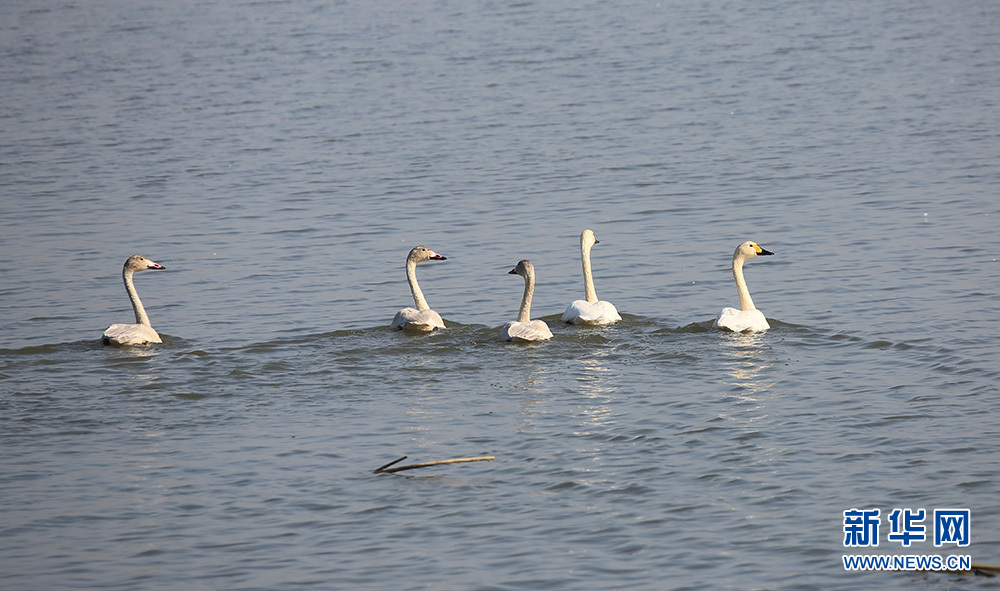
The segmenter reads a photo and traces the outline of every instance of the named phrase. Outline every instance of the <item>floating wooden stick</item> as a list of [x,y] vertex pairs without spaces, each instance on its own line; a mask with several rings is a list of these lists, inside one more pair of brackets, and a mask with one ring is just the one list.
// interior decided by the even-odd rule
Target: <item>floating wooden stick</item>
[[406,459],[409,456],[403,456],[395,460],[376,469],[373,473],[394,473],[400,471],[439,465],[470,462],[487,461],[492,461],[495,456],[486,456],[443,460],[413,464],[391,468],[389,467]]
[[401,457],[378,468],[373,473],[379,473],[384,472],[388,468],[393,465],[401,461],[405,460],[408,456],[405,455]]
[[922,570],[918,570],[913,572],[922,572],[943,573],[955,575],[974,575],[992,578],[1000,574],[1000,566],[996,566],[980,564],[971,564],[969,570],[965,570],[951,569],[938,571]]
[[980,564],[971,564],[971,571],[948,571],[951,572],[960,572],[964,574],[970,572],[975,575],[990,577],[990,578],[994,577],[1000,573],[1000,567],[996,566]]

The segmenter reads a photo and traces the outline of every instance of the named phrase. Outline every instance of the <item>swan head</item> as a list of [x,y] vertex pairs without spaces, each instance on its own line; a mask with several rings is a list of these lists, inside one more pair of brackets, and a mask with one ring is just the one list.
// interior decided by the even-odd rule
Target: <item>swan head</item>
[[581,235],[581,246],[588,249],[594,245],[599,243],[593,231],[589,229],[585,229]]
[[514,274],[519,275],[526,278],[534,274],[533,267],[532,263],[527,260],[520,260],[517,264],[513,269],[508,272],[508,274]]
[[150,260],[144,256],[136,254],[129,257],[124,264],[124,270],[134,272],[151,269],[161,270],[166,268],[165,267],[157,263]]
[[413,248],[409,253],[407,258],[408,262],[418,263],[430,260],[447,260],[447,258],[424,246],[420,245]]
[[745,241],[739,245],[734,253],[734,260],[752,258],[758,256],[774,255],[773,252],[765,250],[756,243],[752,241]]

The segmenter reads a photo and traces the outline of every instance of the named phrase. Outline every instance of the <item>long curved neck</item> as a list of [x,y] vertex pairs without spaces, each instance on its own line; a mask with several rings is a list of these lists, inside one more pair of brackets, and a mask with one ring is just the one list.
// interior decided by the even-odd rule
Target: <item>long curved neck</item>
[[533,295],[534,285],[534,277],[533,273],[529,273],[525,278],[525,288],[519,312],[518,319],[519,322],[530,322],[530,308]]
[[754,304],[749,292],[743,273],[743,267],[744,259],[740,257],[735,257],[733,261],[733,275],[736,283],[740,301],[741,310],[748,310],[755,309]]
[[408,282],[415,305],[418,310],[428,310],[429,306],[426,301],[417,282],[416,275],[416,262],[414,261],[408,260],[406,264],[406,274]]
[[123,281],[135,313],[136,323],[142,325],[151,326],[150,322],[138,295],[133,283],[133,271],[129,269],[123,269]]
[[581,255],[584,278],[585,296],[586,301],[592,304],[598,302],[592,274],[590,254],[591,246],[581,241]]

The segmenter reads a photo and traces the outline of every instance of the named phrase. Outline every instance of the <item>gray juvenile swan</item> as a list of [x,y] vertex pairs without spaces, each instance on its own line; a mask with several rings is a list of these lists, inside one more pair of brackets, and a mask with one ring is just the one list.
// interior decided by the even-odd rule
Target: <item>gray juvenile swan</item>
[[752,241],[745,241],[738,246],[733,254],[732,271],[737,287],[741,306],[740,310],[728,307],[722,309],[713,326],[738,332],[749,331],[765,331],[770,327],[763,313],[755,307],[744,278],[743,265],[746,259],[758,256],[773,255],[774,253],[764,249]]
[[549,339],[553,336],[545,322],[541,320],[530,320],[530,307],[533,295],[535,279],[533,264],[527,260],[522,260],[507,274],[516,274],[522,276],[525,281],[525,287],[517,321],[509,322],[504,326],[501,332],[501,339],[506,341],[523,342],[531,342]]
[[137,345],[149,343],[162,343],[161,339],[157,332],[153,329],[132,281],[135,272],[151,269],[161,270],[166,268],[140,255],[133,255],[126,260],[122,272],[124,284],[134,310],[136,320],[136,324],[113,324],[104,333],[102,338],[103,344],[126,345]]
[[417,282],[416,275],[416,265],[421,262],[432,260],[447,260],[445,257],[423,246],[417,246],[410,251],[406,260],[406,275],[416,308],[406,307],[397,312],[390,326],[394,330],[403,330],[417,332],[428,332],[438,329],[444,329],[445,325],[440,315],[429,307]]
[[585,300],[574,300],[566,309],[561,318],[562,321],[571,324],[604,325],[616,322],[622,319],[614,305],[607,301],[599,301],[597,297],[591,267],[591,259],[590,254],[592,246],[599,243],[592,230],[586,228],[581,235],[580,241],[585,293]]

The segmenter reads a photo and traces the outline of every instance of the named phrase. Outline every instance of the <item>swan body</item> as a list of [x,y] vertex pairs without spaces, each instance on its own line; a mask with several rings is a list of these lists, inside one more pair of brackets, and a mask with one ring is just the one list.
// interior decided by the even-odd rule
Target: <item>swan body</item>
[[582,300],[574,300],[567,308],[562,317],[563,321],[569,324],[582,325],[592,325],[597,326],[611,324],[619,321],[622,319],[614,305],[607,301],[600,301],[592,303]]
[[532,342],[550,339],[553,335],[544,321],[540,320],[530,320],[530,307],[533,295],[535,279],[533,265],[529,260],[522,260],[507,274],[516,274],[522,276],[525,281],[525,287],[517,321],[509,322],[503,327],[500,335],[502,340],[516,342]]
[[103,333],[102,340],[104,344],[113,345],[138,345],[150,343],[161,343],[162,341],[158,334],[152,327],[134,286],[133,273],[150,269],[162,270],[166,268],[140,255],[133,255],[126,260],[123,269],[123,281],[135,314],[136,324],[113,324]]
[[614,305],[607,301],[599,301],[596,295],[591,267],[591,259],[590,254],[592,246],[599,243],[592,230],[586,228],[581,235],[580,241],[585,293],[585,299],[571,302],[561,317],[562,321],[571,324],[604,325],[620,321],[621,317]]
[[770,327],[763,313],[755,307],[744,278],[743,265],[746,260],[757,256],[773,255],[774,253],[764,249],[752,241],[746,241],[739,245],[735,251],[733,257],[732,269],[740,300],[741,309],[727,307],[723,308],[713,325],[713,327],[727,329],[735,332],[754,331],[765,331]]
[[410,251],[406,260],[406,274],[415,306],[404,308],[398,311],[392,321],[390,327],[394,330],[402,330],[416,332],[429,332],[446,327],[440,315],[429,307],[417,282],[416,275],[416,265],[421,262],[432,260],[447,260],[447,258],[423,246],[417,246]]

